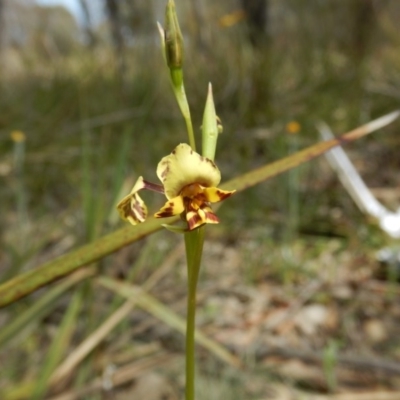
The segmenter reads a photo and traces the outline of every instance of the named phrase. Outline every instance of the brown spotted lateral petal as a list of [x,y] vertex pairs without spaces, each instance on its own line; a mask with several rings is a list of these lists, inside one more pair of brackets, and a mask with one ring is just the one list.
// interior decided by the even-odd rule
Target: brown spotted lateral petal
[[145,185],[143,177],[139,177],[135,184],[130,193],[126,196],[118,203],[117,208],[121,218],[129,222],[134,225],[145,221],[148,213],[147,208],[144,202],[138,194],[139,190],[144,189]]
[[138,193],[140,190],[145,189],[152,191],[158,192],[164,194],[164,188],[160,185],[149,182],[144,180],[143,177],[139,177],[129,195],[126,196],[118,203],[117,208],[121,218],[129,222],[133,225],[137,225],[139,223],[144,222],[148,214],[147,208],[144,202],[141,198]]

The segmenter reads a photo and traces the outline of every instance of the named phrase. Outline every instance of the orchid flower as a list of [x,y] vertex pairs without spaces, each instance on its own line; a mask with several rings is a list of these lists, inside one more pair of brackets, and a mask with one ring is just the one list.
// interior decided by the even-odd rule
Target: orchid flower
[[219,219],[212,210],[210,204],[222,201],[231,196],[236,191],[227,191],[217,188],[222,176],[219,170],[213,161],[196,153],[188,144],[179,144],[171,153],[160,161],[157,168],[157,175],[163,185],[152,184],[140,177],[134,186],[130,194],[123,198],[117,207],[122,218],[134,225],[144,221],[147,215],[147,209],[143,201],[138,194],[139,190],[146,189],[164,193],[168,200],[162,208],[155,215],[156,219],[180,215],[187,224],[187,230],[193,230],[207,223],[214,224],[219,223]]

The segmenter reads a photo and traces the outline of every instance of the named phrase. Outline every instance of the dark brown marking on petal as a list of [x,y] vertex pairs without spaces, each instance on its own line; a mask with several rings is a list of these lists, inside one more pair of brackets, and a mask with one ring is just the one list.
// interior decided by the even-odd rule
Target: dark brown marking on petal
[[217,168],[216,165],[211,159],[207,158],[204,157],[205,161],[211,164],[212,167]]
[[216,194],[220,197],[220,201],[224,200],[232,195],[234,193],[226,193],[221,191],[217,189]]
[[216,224],[219,223],[219,219],[216,215],[212,210],[210,206],[206,203],[204,204],[203,204],[201,208],[205,215],[205,222],[208,223]]
[[212,212],[204,210],[206,217],[207,223],[214,223],[216,224],[220,222],[218,217]]
[[174,215],[174,208],[172,207],[166,207],[155,214],[155,217],[158,218],[170,217]]
[[139,207],[134,208],[136,209],[138,215],[143,219],[145,218],[145,211],[143,207],[137,206]]
[[163,180],[164,181],[170,170],[168,163],[167,165],[163,171],[161,175],[161,177]]
[[186,198],[184,199],[185,207],[186,211],[189,212],[195,212],[195,214],[200,207],[200,206],[194,199]]
[[202,220],[197,213],[192,212],[187,214],[187,221],[189,229],[190,230],[192,230],[202,225],[203,225]]
[[199,193],[196,197],[196,201],[197,200],[201,203],[206,203],[207,201],[207,200],[204,194],[203,193]]
[[157,218],[163,218],[172,217],[174,214],[170,212],[167,211],[169,210],[164,210],[163,212],[159,212],[154,215],[156,219]]
[[132,204],[131,216],[135,217],[135,219],[140,221],[144,221],[146,217],[146,212],[144,208],[144,207],[141,206],[139,202],[134,202],[136,203]]

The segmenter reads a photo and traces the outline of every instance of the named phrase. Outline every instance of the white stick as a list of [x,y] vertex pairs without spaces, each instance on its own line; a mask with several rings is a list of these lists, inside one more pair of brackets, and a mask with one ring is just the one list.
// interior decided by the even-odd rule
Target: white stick
[[[389,235],[394,238],[400,238],[400,210],[396,213],[391,212],[386,208],[375,198],[362,179],[348,157],[341,147],[336,147],[325,154],[331,166],[336,172],[341,182],[349,194],[353,199],[359,208],[365,213],[377,219],[381,228]],[[398,117],[400,113],[397,111],[375,120],[370,123],[370,129],[375,130],[380,128],[391,122]],[[328,125],[321,121],[317,126],[321,136],[325,140],[332,140],[334,136]]]

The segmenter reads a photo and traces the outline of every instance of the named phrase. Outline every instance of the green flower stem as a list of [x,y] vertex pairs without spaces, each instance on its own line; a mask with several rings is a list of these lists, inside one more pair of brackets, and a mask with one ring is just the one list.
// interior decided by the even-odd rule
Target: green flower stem
[[195,230],[185,233],[185,240],[188,274],[188,286],[187,309],[187,317],[186,321],[187,325],[186,332],[186,400],[195,400],[195,330],[196,296],[196,292],[204,241],[205,226]]
[[183,73],[182,69],[171,69],[170,72],[173,90],[179,106],[181,112],[185,121],[189,139],[189,143],[192,149],[196,152],[196,146],[193,128],[190,111],[189,105],[187,99],[183,81]]
[[[186,341],[186,400],[195,400],[195,326],[196,304],[196,292],[204,241],[205,226],[203,226],[198,229],[185,233],[185,241],[188,272],[187,318]],[[211,85],[209,85],[209,89],[203,121],[202,133],[203,139],[203,156],[213,160],[215,155],[216,144],[218,135],[217,121],[212,94]],[[191,135],[188,128],[189,140],[192,140]],[[191,147],[195,150],[193,146],[191,141]]]
[[185,121],[189,139],[189,143],[192,149],[196,152],[196,147],[193,128],[190,114],[190,110],[185,91],[183,75],[183,67],[184,53],[183,38],[176,13],[176,8],[173,0],[169,0],[166,7],[165,22],[165,31],[159,23],[158,28],[161,40],[163,57],[170,72],[171,84],[180,109]]

